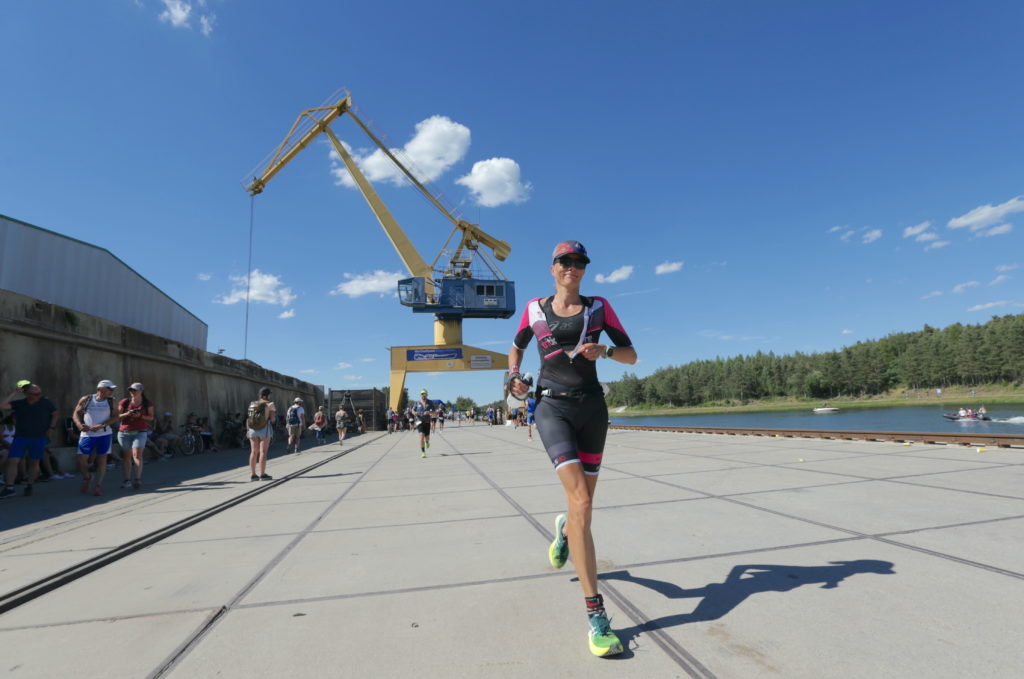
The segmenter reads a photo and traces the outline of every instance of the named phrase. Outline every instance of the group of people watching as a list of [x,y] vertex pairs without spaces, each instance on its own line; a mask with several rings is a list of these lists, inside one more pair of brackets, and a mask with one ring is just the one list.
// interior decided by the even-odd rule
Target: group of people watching
[[[143,384],[136,382],[127,388],[127,397],[115,400],[117,386],[111,380],[100,380],[94,392],[79,398],[64,427],[68,443],[77,445],[75,465],[82,477],[81,493],[103,496],[103,482],[111,457],[120,462],[123,474],[121,488],[141,488],[145,460],[160,461],[183,451],[183,436],[175,426],[172,412],[166,411],[158,417],[155,404],[147,398]],[[59,413],[53,402],[44,396],[40,385],[21,379],[13,391],[0,401],[0,420],[3,426],[0,441],[0,462],[4,483],[0,491],[0,498],[16,495],[15,484],[24,483],[23,495],[32,496],[35,482],[73,477],[73,473],[62,473],[50,446],[55,443]],[[204,450],[218,450],[208,418],[189,414],[184,429],[193,433]],[[239,431],[245,430],[239,414]]]

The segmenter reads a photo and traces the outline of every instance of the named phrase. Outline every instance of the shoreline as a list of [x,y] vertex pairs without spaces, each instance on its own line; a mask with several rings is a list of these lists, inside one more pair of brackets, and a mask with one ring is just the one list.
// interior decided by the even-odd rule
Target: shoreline
[[[962,406],[974,408],[984,404],[991,411],[991,404],[1024,404],[1024,390],[998,393],[945,393],[941,396],[898,396],[868,399],[836,399],[827,401],[827,405],[844,410],[857,410],[877,408],[905,407],[935,405],[938,410],[953,411]],[[754,402],[743,405],[718,405],[654,408],[629,407],[618,413],[619,406],[609,408],[609,417],[640,417],[709,414],[769,412],[774,411],[810,411],[825,404],[825,401],[795,401],[787,400]]]

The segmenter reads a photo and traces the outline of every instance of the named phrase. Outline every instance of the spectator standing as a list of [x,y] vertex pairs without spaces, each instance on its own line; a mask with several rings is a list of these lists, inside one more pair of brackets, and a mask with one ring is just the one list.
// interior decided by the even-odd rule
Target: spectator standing
[[[271,480],[272,476],[266,474],[266,464],[269,448],[272,438],[273,425],[276,419],[276,405],[270,400],[271,392],[270,387],[262,387],[259,392],[259,398],[249,405],[246,422],[247,430],[251,451],[249,464],[251,475],[251,481],[264,480]],[[259,476],[256,472],[257,461],[259,465]]]
[[[43,458],[46,445],[55,428],[58,417],[56,406],[48,399],[42,396],[42,391],[39,385],[32,383],[17,388],[0,402],[0,411],[12,411],[15,419],[14,432],[7,455],[5,470],[5,485],[0,494],[0,498],[14,495],[16,491],[13,486],[20,461],[28,452],[27,483],[23,494],[29,497],[33,493],[33,483],[38,475],[40,462]],[[12,401],[19,393],[23,398]]]
[[286,452],[292,452],[299,453],[300,443],[302,431],[305,426],[305,411],[302,405],[303,402],[301,398],[296,397],[291,405],[286,412],[286,423],[288,435],[288,447]]
[[360,434],[365,434],[365,420],[364,411],[360,408],[357,413],[357,419],[358,429]]
[[310,428],[315,431],[315,436],[318,445],[324,443],[324,430],[327,425],[326,409],[324,405],[319,407],[313,418],[313,424]]
[[86,395],[79,399],[72,416],[75,424],[81,432],[78,448],[78,460],[83,479],[80,489],[81,493],[87,493],[92,477],[89,472],[89,464],[95,460],[96,480],[92,495],[97,496],[103,495],[102,484],[107,468],[107,457],[110,451],[113,435],[109,425],[121,419],[115,409],[112,396],[116,387],[110,380],[101,380],[97,385],[95,394]]
[[143,384],[137,382],[128,387],[129,396],[119,402],[118,409],[120,420],[118,439],[122,452],[123,481],[121,487],[126,489],[131,487],[138,489],[141,485],[144,458],[143,453],[147,443],[150,425],[155,419],[155,406],[145,397]]
[[335,414],[335,422],[338,434],[339,444],[343,442],[346,436],[349,423],[349,416],[343,405],[339,404],[337,412]]

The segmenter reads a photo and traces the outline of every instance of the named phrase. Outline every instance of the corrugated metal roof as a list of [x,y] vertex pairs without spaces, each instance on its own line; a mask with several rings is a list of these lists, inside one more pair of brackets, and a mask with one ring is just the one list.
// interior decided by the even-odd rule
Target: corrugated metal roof
[[206,349],[208,326],[202,321],[106,249],[8,217],[0,214],[0,288],[62,306],[195,347]]

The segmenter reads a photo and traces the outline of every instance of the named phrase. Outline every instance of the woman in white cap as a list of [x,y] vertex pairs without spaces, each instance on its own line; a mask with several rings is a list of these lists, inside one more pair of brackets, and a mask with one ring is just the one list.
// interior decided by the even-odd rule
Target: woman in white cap
[[[123,481],[121,488],[140,488],[143,468],[143,452],[146,446],[150,424],[155,418],[155,406],[145,397],[143,384],[137,382],[128,387],[129,397],[121,400],[118,405],[120,421],[118,440],[122,450]],[[133,467],[135,471],[133,480]]]

